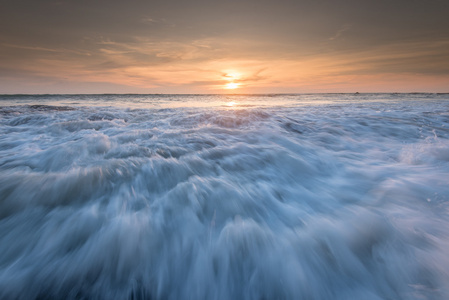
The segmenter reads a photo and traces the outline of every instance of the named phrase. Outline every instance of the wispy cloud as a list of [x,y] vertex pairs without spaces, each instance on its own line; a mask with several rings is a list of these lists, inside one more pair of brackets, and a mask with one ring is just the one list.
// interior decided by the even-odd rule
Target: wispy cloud
[[350,24],[346,24],[344,25],[336,32],[334,36],[330,37],[329,40],[335,40],[342,36],[343,33],[351,29],[352,27],[352,25]]
[[91,53],[87,51],[80,51],[71,49],[61,48],[50,48],[35,46],[19,45],[3,43],[1,46],[10,48],[14,48],[27,50],[36,51],[50,52],[61,53],[67,54],[68,53],[80,55],[86,55],[90,57]]
[[[272,60],[266,58],[266,53],[260,56],[254,55],[250,60],[242,57],[251,57],[251,52],[241,53],[235,58],[229,50],[229,41],[223,44],[209,39],[192,41],[191,43],[167,42],[156,42],[142,38],[135,38],[133,43],[123,43],[100,39],[96,43],[99,48],[89,50],[93,54],[82,59],[74,54],[82,51],[75,50],[66,52],[61,49],[42,49],[46,53],[58,53],[58,56],[46,55],[38,55],[38,51],[33,61],[14,67],[34,76],[74,82],[107,82],[113,84],[151,91],[182,90],[189,92],[219,92],[230,81],[240,84],[240,90],[249,92],[278,91],[320,91],[369,89],[370,85],[377,84],[385,87],[393,84],[407,86],[418,81],[424,81],[449,80],[449,63],[441,63],[442,56],[448,58],[445,51],[449,45],[449,41],[440,41],[425,45],[414,42],[401,42],[372,49],[354,52],[346,51],[327,53],[288,59],[276,57],[276,53],[271,53]],[[19,46],[18,48],[28,51],[37,50],[30,46]],[[228,75],[234,72],[239,76]]]

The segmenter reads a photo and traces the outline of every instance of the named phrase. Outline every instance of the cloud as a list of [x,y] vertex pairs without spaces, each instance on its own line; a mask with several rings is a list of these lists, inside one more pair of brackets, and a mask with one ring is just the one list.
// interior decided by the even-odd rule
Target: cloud
[[151,24],[154,23],[158,23],[161,21],[158,21],[150,17],[143,17],[141,20],[142,23],[147,23]]
[[352,26],[351,24],[346,24],[342,26],[335,34],[335,35],[328,39],[330,40],[334,40],[338,38],[346,31],[350,30]]

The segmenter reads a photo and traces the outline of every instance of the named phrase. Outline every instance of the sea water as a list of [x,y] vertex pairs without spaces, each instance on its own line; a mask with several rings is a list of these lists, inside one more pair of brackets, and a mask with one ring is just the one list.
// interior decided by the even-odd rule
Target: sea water
[[303,95],[0,95],[0,299],[449,299],[449,94],[312,94]]

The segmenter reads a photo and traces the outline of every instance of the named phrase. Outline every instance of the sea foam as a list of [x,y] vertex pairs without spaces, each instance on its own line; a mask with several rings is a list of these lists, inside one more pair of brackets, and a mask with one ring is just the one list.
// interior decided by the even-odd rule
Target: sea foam
[[449,230],[449,96],[426,94],[385,94],[331,95],[146,96],[140,95],[2,96],[0,113],[0,299],[449,299]]

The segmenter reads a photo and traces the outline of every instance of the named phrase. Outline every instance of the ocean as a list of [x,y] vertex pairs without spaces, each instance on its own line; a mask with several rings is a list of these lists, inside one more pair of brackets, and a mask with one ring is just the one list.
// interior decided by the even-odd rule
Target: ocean
[[386,299],[449,299],[449,94],[294,94],[286,95],[0,95],[0,299]]

